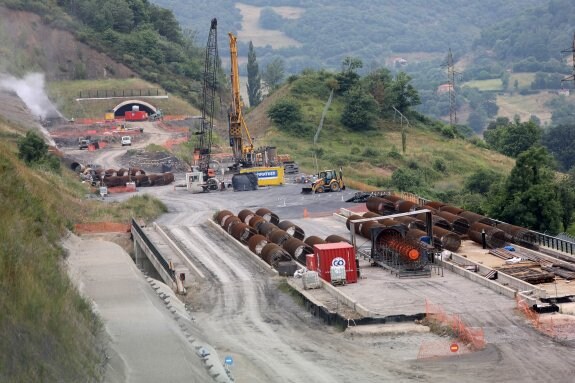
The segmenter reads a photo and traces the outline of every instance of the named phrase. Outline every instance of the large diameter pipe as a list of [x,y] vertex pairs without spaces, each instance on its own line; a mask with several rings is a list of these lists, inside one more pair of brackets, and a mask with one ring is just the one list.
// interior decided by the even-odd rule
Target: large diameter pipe
[[255,234],[249,239],[248,244],[249,249],[254,253],[259,256],[260,255],[263,248],[268,242],[267,238],[264,236],[259,234]]
[[351,241],[341,236],[337,235],[330,235],[326,237],[325,240],[328,243],[334,243],[345,242],[351,244]]
[[461,235],[466,235],[469,230],[470,225],[468,221],[464,218],[448,212],[446,211],[437,212],[437,215],[443,218],[451,223],[454,232]]
[[433,230],[434,241],[440,244],[442,248],[453,252],[457,251],[461,245],[461,238],[456,234],[450,231],[434,225]]
[[[350,216],[349,216],[346,222],[346,226],[348,230],[351,230],[351,221],[358,220],[362,219],[363,217],[359,215],[352,215]],[[355,223],[354,225],[355,233],[361,235],[361,228],[364,222],[362,223]]]
[[257,231],[259,232],[259,229],[262,223],[267,223],[267,221],[263,218],[261,217],[256,215],[256,216],[251,217],[247,223]]
[[286,232],[291,236],[298,239],[303,240],[305,237],[305,232],[298,226],[294,224],[290,221],[285,220],[280,222],[279,221],[278,227]]
[[240,219],[236,216],[232,216],[227,219],[226,220],[223,226],[223,229],[227,231],[230,235],[232,232],[232,230],[233,226],[239,223],[242,223]]
[[218,212],[215,218],[215,220],[219,225],[223,227],[224,224],[226,219],[229,217],[234,216],[234,215],[231,211],[227,210],[220,210],[222,211]]
[[289,253],[276,244],[274,243],[269,243],[264,246],[261,252],[261,258],[267,263],[274,268],[277,268],[280,262],[286,262],[291,261],[291,257]]
[[270,210],[266,208],[260,208],[254,213],[257,215],[262,217],[267,221],[275,225],[277,225],[280,221],[278,215],[274,213]]
[[252,236],[258,234],[253,228],[246,224],[240,221],[239,223],[235,224],[231,228],[231,235],[236,239],[244,244],[248,243],[248,241]]
[[361,230],[361,234],[364,238],[371,239],[372,237],[372,229],[374,228],[383,227],[385,226],[381,224],[376,221],[368,221],[363,224]]
[[248,209],[242,209],[238,214],[238,216],[244,223],[249,224],[249,220],[256,214],[254,212]]
[[304,242],[305,243],[309,246],[313,248],[314,245],[319,244],[323,244],[327,243],[326,241],[321,238],[317,236],[310,236],[306,238]]
[[440,208],[440,211],[444,211],[457,215],[466,210],[450,205],[445,205]]
[[458,214],[458,216],[465,218],[470,224],[471,225],[477,222],[488,225],[494,225],[495,221],[485,216],[469,211],[463,211]]
[[269,235],[275,230],[279,230],[279,228],[275,225],[271,223],[267,222],[264,222],[260,224],[258,229],[258,233],[265,236],[269,238]]
[[485,237],[485,241],[487,246],[491,248],[500,248],[505,246],[506,242],[506,234],[501,230],[489,225],[479,222],[475,222],[477,223],[472,224],[468,233],[469,238],[475,242],[479,244],[483,244],[483,236]]
[[296,238],[290,238],[282,245],[283,249],[287,251],[294,259],[301,263],[305,265],[306,263],[306,255],[313,253],[313,249],[308,245],[302,241]]
[[280,246],[282,246],[288,239],[293,238],[286,232],[278,228],[277,230],[273,230],[273,231],[269,233],[268,237],[270,241]]

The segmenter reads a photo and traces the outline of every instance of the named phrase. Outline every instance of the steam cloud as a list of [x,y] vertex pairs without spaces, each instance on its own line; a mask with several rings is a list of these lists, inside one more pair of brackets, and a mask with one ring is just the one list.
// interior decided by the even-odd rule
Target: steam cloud
[[46,95],[45,90],[45,81],[44,74],[40,73],[31,73],[20,79],[12,76],[4,75],[0,78],[0,87],[7,90],[14,91],[26,105],[32,114],[43,120],[50,118],[62,117],[61,115]]

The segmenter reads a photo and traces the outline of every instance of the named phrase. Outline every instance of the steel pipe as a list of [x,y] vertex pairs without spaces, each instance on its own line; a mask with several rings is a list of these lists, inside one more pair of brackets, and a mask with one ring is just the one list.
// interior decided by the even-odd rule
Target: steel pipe
[[265,236],[258,234],[254,234],[248,241],[248,246],[250,250],[254,253],[259,256],[260,255],[263,248],[268,242],[267,238]]
[[256,230],[248,225],[240,221],[239,223],[232,225],[231,230],[231,234],[234,238],[243,243],[246,244],[251,237],[257,234]]
[[303,240],[305,237],[305,232],[298,226],[294,224],[290,221],[285,220],[278,223],[278,227],[283,230],[285,231],[291,236],[298,239]]
[[275,225],[277,225],[280,221],[279,217],[274,213],[270,210],[266,208],[260,208],[254,213],[257,215],[262,217],[267,221]]
[[279,229],[271,231],[268,235],[269,240],[274,243],[280,246],[282,246],[288,239],[292,238],[287,232],[278,228]]
[[263,260],[267,263],[274,268],[277,268],[280,262],[286,262],[291,261],[291,257],[289,253],[276,244],[274,243],[267,243],[263,248],[260,255]]
[[238,214],[238,216],[244,223],[249,224],[249,220],[256,214],[254,212],[248,209],[242,209]]

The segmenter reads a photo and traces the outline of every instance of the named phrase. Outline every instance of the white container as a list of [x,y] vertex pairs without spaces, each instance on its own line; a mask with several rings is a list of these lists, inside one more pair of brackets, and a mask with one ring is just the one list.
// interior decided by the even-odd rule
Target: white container
[[308,271],[303,274],[302,280],[304,288],[305,289],[316,289],[321,287],[321,282],[319,276],[319,274],[315,271]]
[[137,105],[133,105],[132,107],[132,111],[134,112],[138,112],[139,110],[139,106]]
[[330,275],[331,283],[334,284],[345,284],[346,282],[346,273],[345,266],[331,266],[330,269]]

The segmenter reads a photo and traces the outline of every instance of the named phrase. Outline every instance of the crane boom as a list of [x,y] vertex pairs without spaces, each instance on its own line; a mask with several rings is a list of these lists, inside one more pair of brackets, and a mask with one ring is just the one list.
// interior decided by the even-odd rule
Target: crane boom
[[[241,100],[240,92],[239,71],[238,66],[237,37],[231,33],[228,33],[229,37],[230,52],[232,96],[232,103],[229,110],[228,118],[229,128],[230,146],[232,147],[235,165],[240,164],[245,167],[250,167],[253,163],[253,142],[242,113],[243,104]],[[245,132],[248,144],[244,146],[242,131]]]
[[211,22],[206,51],[204,66],[204,77],[203,79],[201,116],[198,144],[194,151],[195,156],[198,161],[199,170],[204,174],[204,181],[214,176],[213,170],[209,169],[212,143],[212,134],[214,119],[214,107],[216,95],[217,79],[217,72],[219,60],[217,45],[217,20],[215,17]]

